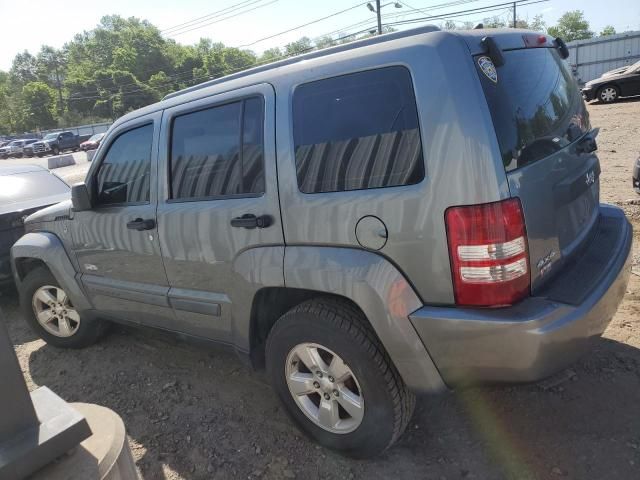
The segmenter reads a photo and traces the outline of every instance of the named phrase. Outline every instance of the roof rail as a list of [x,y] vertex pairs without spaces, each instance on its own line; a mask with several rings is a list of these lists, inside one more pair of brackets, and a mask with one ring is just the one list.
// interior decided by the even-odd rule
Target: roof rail
[[169,99],[227,81],[236,79],[306,60],[322,57],[332,54],[352,50],[362,47],[399,39],[428,33],[441,30],[436,25],[427,25],[420,27],[376,36],[336,46],[314,51],[252,68],[201,83],[166,95],[163,100]]

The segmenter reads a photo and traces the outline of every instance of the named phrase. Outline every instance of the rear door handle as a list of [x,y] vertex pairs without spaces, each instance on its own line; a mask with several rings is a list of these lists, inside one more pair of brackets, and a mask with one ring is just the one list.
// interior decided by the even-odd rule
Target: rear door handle
[[253,214],[245,214],[240,217],[233,218],[231,221],[231,226],[249,229],[260,228],[266,228],[273,224],[273,217],[269,215],[265,215],[257,216]]
[[149,219],[135,218],[137,219],[127,222],[127,228],[138,231],[150,230],[156,227],[156,223],[154,219]]

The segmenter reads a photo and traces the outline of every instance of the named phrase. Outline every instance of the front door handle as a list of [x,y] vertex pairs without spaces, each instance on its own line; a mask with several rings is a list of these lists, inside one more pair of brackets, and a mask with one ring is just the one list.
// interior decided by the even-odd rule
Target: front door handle
[[273,224],[273,217],[269,215],[265,215],[257,216],[253,214],[245,214],[240,217],[233,218],[231,221],[231,226],[235,227],[239,227],[248,229],[261,228],[266,228]]
[[127,222],[127,228],[138,231],[150,230],[156,227],[156,223],[154,219],[149,219],[135,218],[137,219]]

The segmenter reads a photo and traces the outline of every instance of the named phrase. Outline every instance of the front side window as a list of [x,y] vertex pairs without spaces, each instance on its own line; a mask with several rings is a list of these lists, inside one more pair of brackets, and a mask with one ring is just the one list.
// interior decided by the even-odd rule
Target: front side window
[[205,199],[264,193],[265,188],[264,183],[263,101],[261,97],[252,97],[247,99],[181,115],[174,119],[172,128],[170,165],[171,173],[171,199]]
[[136,203],[142,203],[149,202],[150,194],[150,177],[151,155],[153,136],[153,124],[129,130],[117,137],[110,145],[97,173],[97,204],[106,205]]
[[406,68],[397,66],[340,76],[301,85],[295,91],[293,101],[293,124],[298,185],[303,193],[335,192],[416,184],[424,178],[424,163],[418,121],[416,102],[410,74]]

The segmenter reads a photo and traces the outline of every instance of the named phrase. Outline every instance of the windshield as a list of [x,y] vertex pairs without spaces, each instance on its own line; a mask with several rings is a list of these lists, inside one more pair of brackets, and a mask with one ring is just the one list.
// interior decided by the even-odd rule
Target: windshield
[[49,133],[51,134],[47,134],[43,139],[44,140],[49,140],[57,138],[58,134],[59,133]]
[[22,145],[22,141],[16,140],[17,141],[12,141],[12,142],[7,145],[9,146],[20,146]]
[[497,69],[497,79],[484,73],[482,61],[488,57],[477,57],[475,62],[487,100],[495,128],[504,166],[508,172],[546,157],[574,142],[590,129],[589,118],[577,84],[566,65],[554,48],[537,48],[508,51],[504,51],[505,64]]

